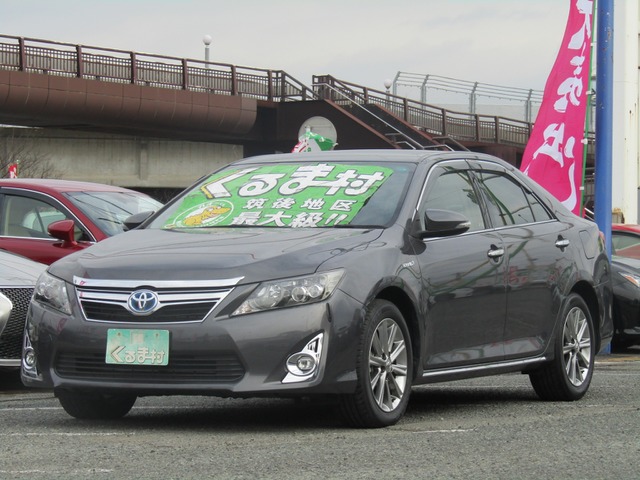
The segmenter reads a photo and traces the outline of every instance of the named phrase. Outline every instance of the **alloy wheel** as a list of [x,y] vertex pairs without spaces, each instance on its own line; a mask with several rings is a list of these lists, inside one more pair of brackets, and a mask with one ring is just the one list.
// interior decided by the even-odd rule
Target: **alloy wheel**
[[575,307],[570,310],[567,316],[564,326],[563,337],[563,355],[565,368],[568,380],[575,386],[580,386],[588,378],[588,374],[591,368],[591,341],[590,332],[587,319],[584,313],[580,308]]
[[407,383],[408,358],[405,339],[399,326],[392,318],[385,318],[378,325],[372,339],[369,354],[370,387],[375,401],[380,409],[386,412],[391,412],[399,405],[403,397]]

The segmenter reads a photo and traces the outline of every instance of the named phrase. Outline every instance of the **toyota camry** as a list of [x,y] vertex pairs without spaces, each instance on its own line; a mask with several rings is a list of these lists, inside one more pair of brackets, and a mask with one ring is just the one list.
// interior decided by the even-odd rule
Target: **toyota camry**
[[120,418],[128,413],[139,396],[181,394],[232,396],[332,397],[346,423],[358,427],[383,427],[399,422],[408,404],[412,386],[478,376],[518,372],[527,374],[536,393],[544,400],[574,401],[586,394],[593,376],[595,356],[612,337],[610,264],[597,225],[574,215],[515,168],[496,158],[478,153],[374,150],[284,154],[248,158],[207,175],[150,218],[139,215],[126,221],[131,230],[58,260],[38,280],[28,316],[21,373],[25,385],[53,389],[63,408],[76,418]]

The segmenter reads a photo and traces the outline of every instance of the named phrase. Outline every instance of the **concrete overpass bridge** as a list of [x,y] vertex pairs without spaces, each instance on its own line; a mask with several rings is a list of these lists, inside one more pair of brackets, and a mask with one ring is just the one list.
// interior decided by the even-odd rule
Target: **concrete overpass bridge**
[[[19,37],[0,35],[0,123],[37,129],[3,128],[0,138],[24,138],[46,153],[66,178],[76,178],[139,188],[182,188],[215,167],[250,155],[291,150],[306,125],[327,136],[335,136],[340,149],[371,148],[464,149],[492,153],[518,166],[532,127],[532,123],[495,116],[457,112],[350,83],[327,75],[313,77],[309,87],[281,70],[263,69]],[[5,156],[0,146],[0,165],[5,173],[10,159],[5,146]],[[592,141],[589,154],[593,157]]]

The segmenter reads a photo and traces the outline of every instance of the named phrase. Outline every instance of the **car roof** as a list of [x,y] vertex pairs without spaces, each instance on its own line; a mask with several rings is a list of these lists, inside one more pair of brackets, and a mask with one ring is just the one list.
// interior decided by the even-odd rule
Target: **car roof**
[[76,192],[81,191],[104,192],[133,192],[135,191],[120,187],[111,185],[89,182],[68,180],[56,179],[20,178],[16,179],[0,179],[0,187],[12,187],[23,188],[46,192],[50,191],[63,192]]
[[640,225],[634,224],[612,224],[612,229],[613,231],[624,232],[628,232],[633,233],[640,234]]
[[315,152],[272,154],[245,158],[234,163],[234,165],[261,163],[297,162],[336,161],[367,161],[394,162],[429,163],[444,160],[462,159],[491,161],[506,167],[512,167],[510,164],[496,157],[476,152],[464,151],[420,150],[365,149],[363,150],[339,150]]

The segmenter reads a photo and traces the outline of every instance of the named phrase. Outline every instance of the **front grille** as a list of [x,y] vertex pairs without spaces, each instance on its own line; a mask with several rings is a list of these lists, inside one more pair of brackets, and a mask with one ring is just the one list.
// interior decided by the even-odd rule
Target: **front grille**
[[123,305],[102,303],[88,300],[83,300],[81,304],[86,318],[93,320],[116,322],[141,322],[139,321],[164,323],[175,322],[186,322],[204,319],[209,312],[215,307],[216,302],[189,304],[181,304],[165,306],[151,315],[142,317],[134,315],[126,309]]
[[[232,291],[234,287],[191,287],[187,286],[178,288],[174,286],[120,286],[118,281],[106,286],[102,281],[99,285],[92,285],[89,281],[83,280],[80,284],[76,283],[76,293],[85,318],[90,321],[117,322],[168,323],[202,322],[209,313]],[[132,313],[128,306],[129,297],[137,290],[144,288],[152,291],[157,295],[158,305],[152,313],[144,315]]]
[[64,378],[143,383],[155,382],[160,383],[236,383],[244,376],[245,370],[238,357],[234,353],[224,354],[191,355],[185,354],[175,354],[171,357],[168,366],[151,366],[115,365],[105,363],[105,354],[73,352],[59,353],[55,361],[55,369],[58,375]]
[[7,324],[0,337],[0,359],[8,359],[15,360],[21,358],[21,354],[26,316],[30,301],[33,292],[33,288],[2,288],[0,291],[13,303],[13,308]]

